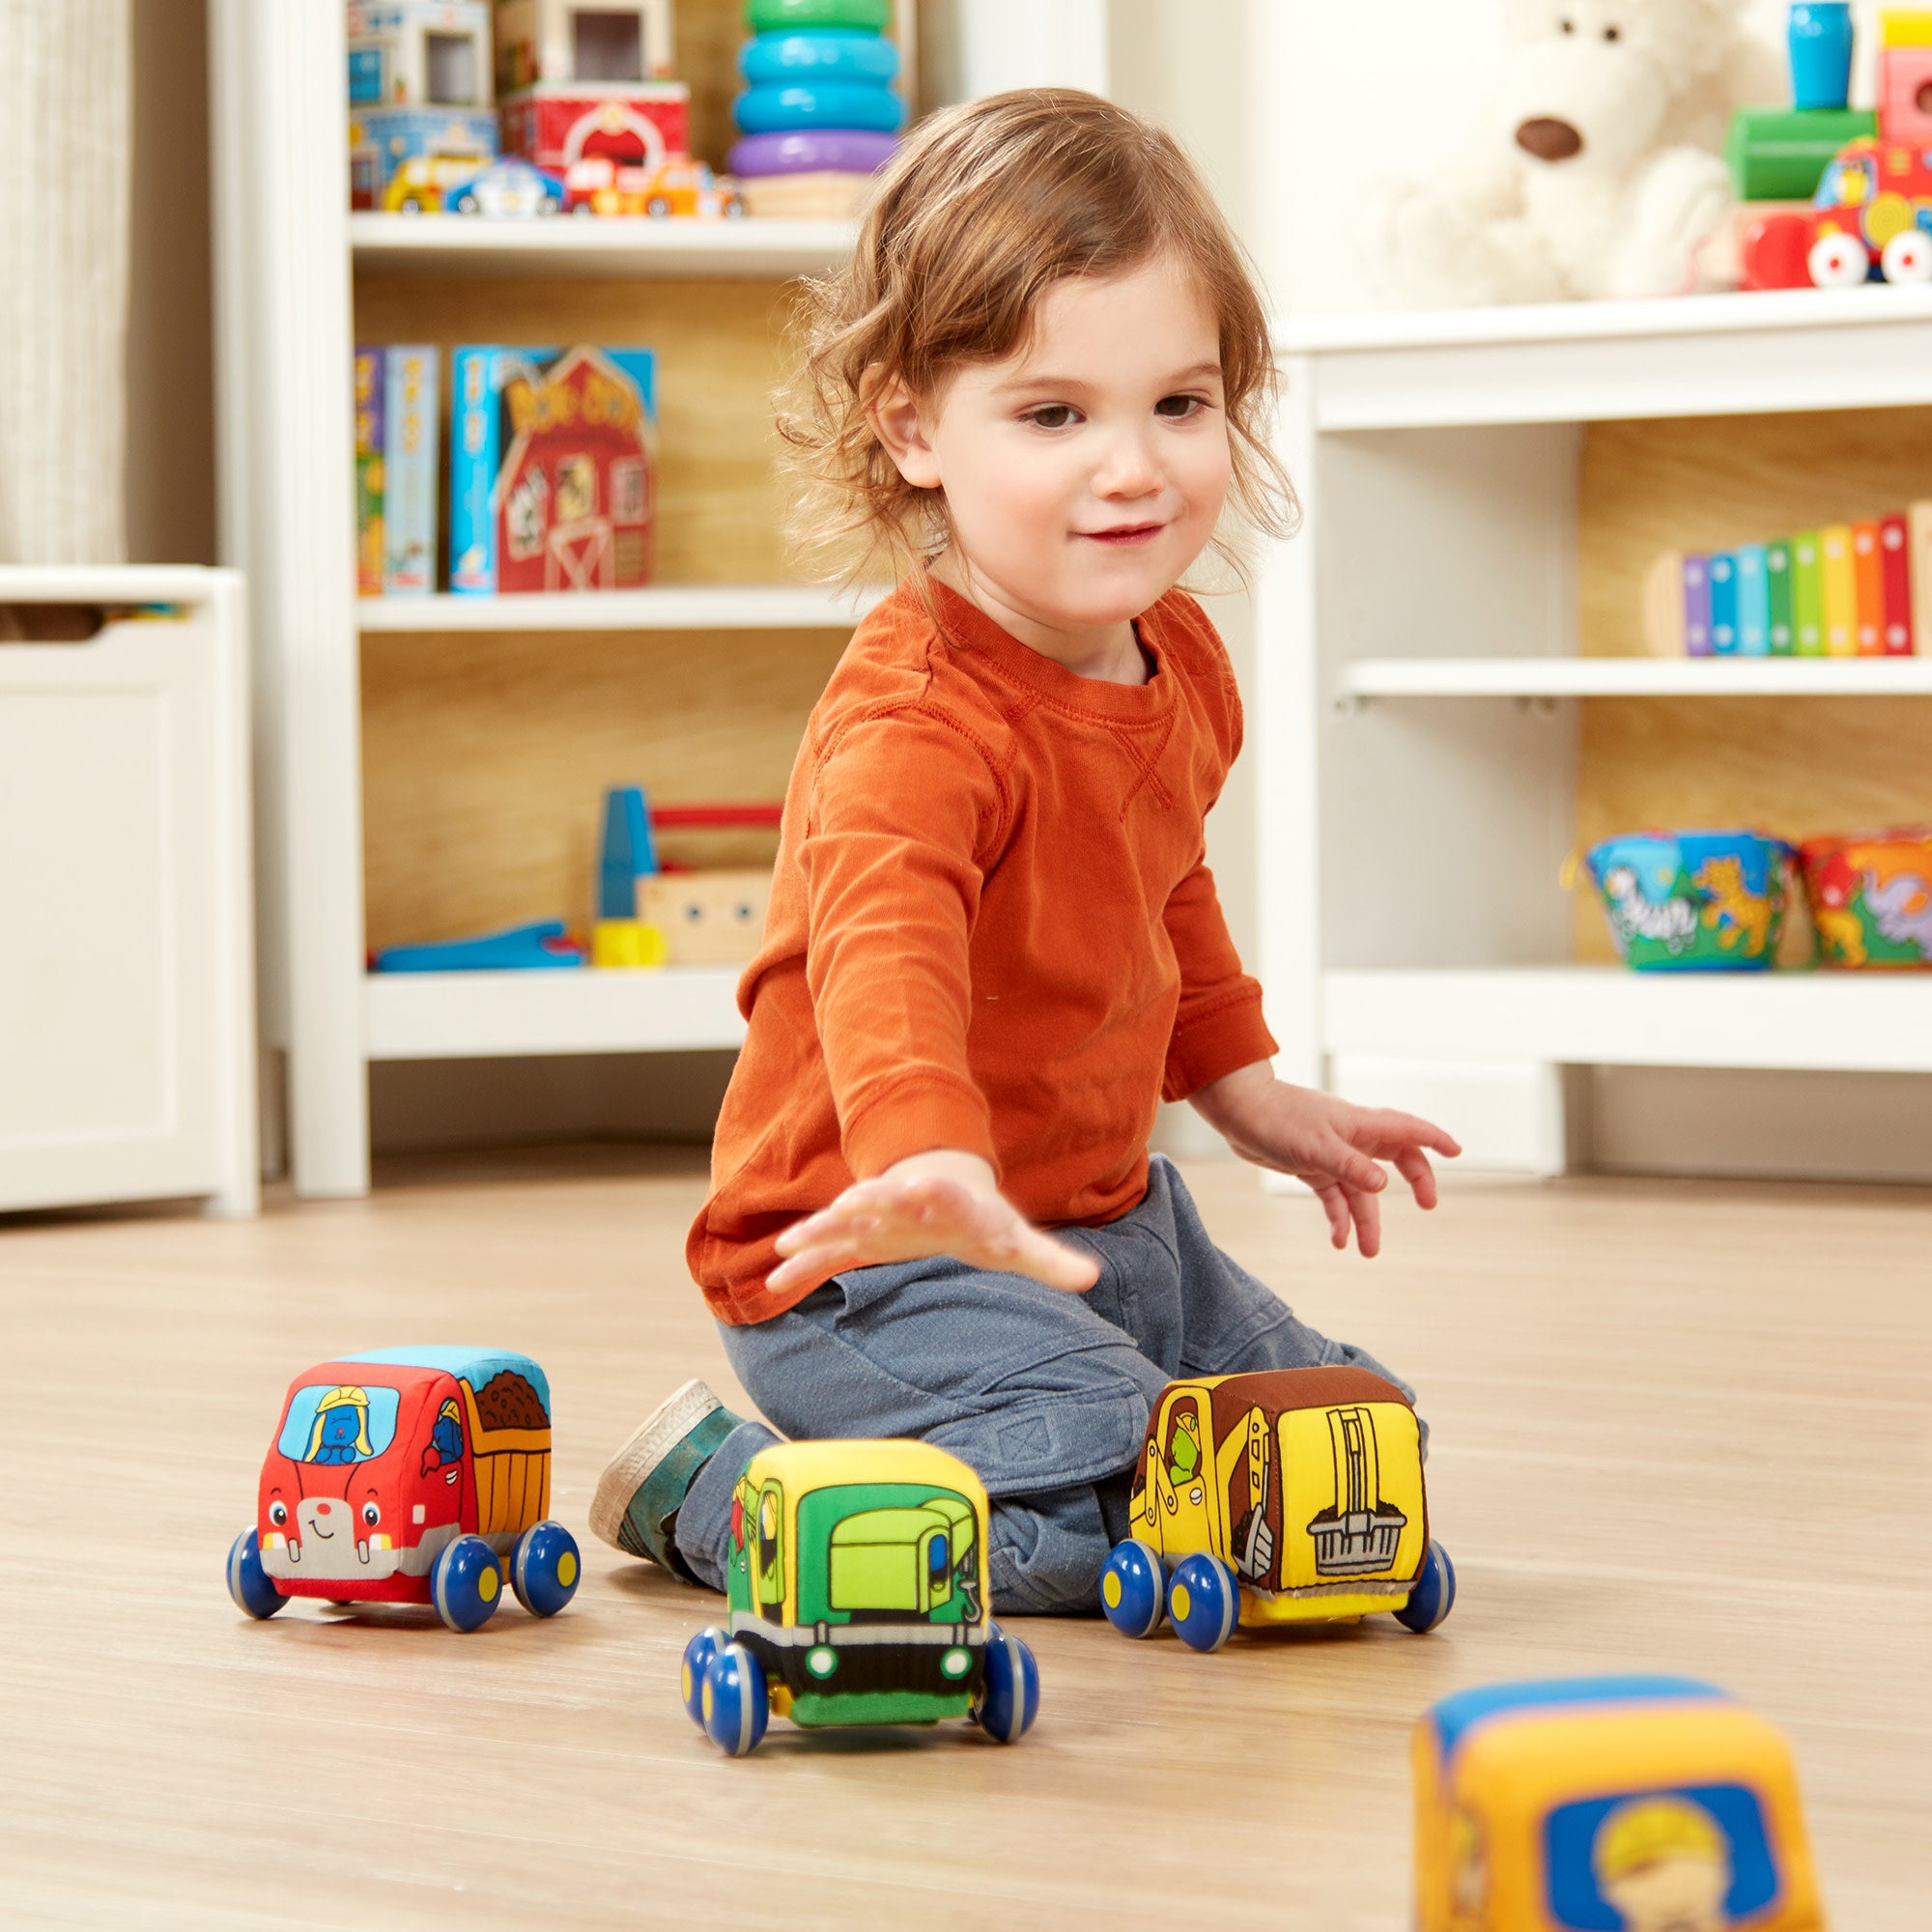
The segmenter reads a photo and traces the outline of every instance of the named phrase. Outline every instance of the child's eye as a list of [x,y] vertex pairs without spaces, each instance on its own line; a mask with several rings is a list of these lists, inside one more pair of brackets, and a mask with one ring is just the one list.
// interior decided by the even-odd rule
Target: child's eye
[[1056,430],[1070,425],[1078,419],[1077,413],[1069,405],[1045,405],[1027,412],[1022,420],[1046,430]]
[[1155,406],[1155,414],[1170,419],[1179,420],[1187,418],[1207,407],[1206,399],[1195,395],[1172,395],[1161,399]]

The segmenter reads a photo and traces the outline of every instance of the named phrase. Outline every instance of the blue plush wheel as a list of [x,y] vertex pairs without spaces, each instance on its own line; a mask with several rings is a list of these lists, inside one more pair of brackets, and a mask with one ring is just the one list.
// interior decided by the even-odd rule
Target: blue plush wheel
[[1018,1638],[1006,1635],[996,1624],[990,1630],[983,1658],[981,1683],[971,1714],[987,1734],[1001,1744],[1014,1744],[1029,1731],[1037,1717],[1039,1699],[1039,1681],[1037,1663],[1028,1647]]
[[452,1630],[468,1633],[478,1629],[495,1613],[501,1596],[502,1575],[495,1552],[481,1536],[460,1536],[440,1551],[432,1570],[432,1596],[439,1617]]
[[705,1667],[701,1688],[701,1719],[705,1732],[724,1752],[734,1757],[749,1754],[762,1739],[768,1723],[769,1704],[765,1673],[757,1657],[744,1646],[729,1642],[716,1650]]
[[575,1538],[567,1528],[554,1520],[543,1520],[525,1531],[514,1548],[510,1566],[512,1586],[519,1601],[530,1614],[541,1617],[554,1616],[572,1600],[581,1578],[581,1556]]
[[1453,1564],[1441,1545],[1432,1539],[1428,1546],[1416,1583],[1404,1606],[1394,1612],[1397,1620],[1413,1633],[1425,1634],[1435,1629],[1446,1619],[1454,1605],[1456,1594],[1456,1578]]
[[1146,1638],[1158,1630],[1166,1613],[1168,1581],[1162,1560],[1151,1545],[1137,1539],[1129,1539],[1115,1546],[1108,1558],[1098,1585],[1103,1613],[1116,1630],[1131,1638]]
[[727,1645],[730,1639],[723,1627],[707,1627],[694,1635],[686,1645],[681,1666],[680,1694],[685,1708],[693,1722],[701,1729],[705,1728],[702,1701],[705,1675],[712,1658]]
[[236,1605],[248,1616],[258,1619],[270,1618],[282,1608],[287,1601],[263,1570],[257,1529],[249,1528],[237,1537],[228,1554],[226,1575],[229,1592]]
[[1168,1609],[1178,1634],[1193,1649],[1208,1654],[1222,1648],[1234,1631],[1238,1616],[1239,1597],[1237,1577],[1230,1565],[1218,1556],[1199,1551],[1182,1559],[1174,1571],[1169,1587]]

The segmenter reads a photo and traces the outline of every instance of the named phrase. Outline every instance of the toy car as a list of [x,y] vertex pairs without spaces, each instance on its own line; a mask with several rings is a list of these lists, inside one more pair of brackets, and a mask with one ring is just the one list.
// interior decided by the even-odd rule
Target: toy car
[[474,154],[433,154],[405,160],[398,165],[382,193],[381,206],[384,212],[411,213],[442,212],[450,189],[477,174],[479,160]]
[[1711,1686],[1673,1677],[1625,1676],[1482,1687],[1451,1694],[1422,1716],[1413,1735],[1417,1932],[1584,1932],[1616,1926],[1631,1932],[1716,1932],[1747,1926],[1754,1932],[1823,1932],[1824,1922],[1790,1750],[1776,1729]]
[[1436,1628],[1454,1605],[1455,1574],[1445,1551],[1429,1538],[1418,1421],[1401,1390],[1379,1376],[1351,1366],[1273,1371],[1171,1382],[1156,1404],[1130,1492],[1132,1535],[1113,1548],[1100,1580],[1101,1606],[1115,1629],[1134,1637],[1151,1636],[1167,1617],[1188,1646],[1207,1653],[1221,1648],[1236,1628],[1349,1619],[1385,1609],[1418,1634]]
[[1025,1644],[1005,1634],[990,1620],[986,1559],[987,1501],[970,1467],[937,1447],[911,1441],[833,1441],[779,1445],[755,1455],[735,1491],[727,1568],[728,1625],[700,1632],[687,1644],[682,1667],[682,1698],[693,1719],[730,1756],[754,1749],[774,1710],[803,1727],[931,1723],[947,1718],[969,1718],[999,1743],[1015,1743],[1033,1723],[1039,1702],[1037,1669]]
[[564,185],[558,176],[515,156],[499,159],[462,180],[451,183],[443,191],[444,205],[453,212],[497,217],[553,216],[562,209]]
[[548,1618],[570,1602],[581,1575],[579,1548],[568,1529],[547,1519],[551,1467],[550,1397],[544,1372],[527,1356],[491,1349],[422,1347],[346,1356],[309,1368],[292,1383],[260,1479],[257,1524],[239,1535],[228,1555],[227,1583],[236,1605],[255,1619],[272,1617],[292,1596],[347,1604],[431,1604],[450,1629],[474,1631],[495,1613],[505,1578],[530,1613]]
[[564,173],[564,208],[577,215],[644,215],[659,218],[680,215],[712,218],[737,218],[746,213],[742,192],[733,178],[715,176],[707,164],[678,156],[654,164],[634,165],[604,156],[588,156],[571,162]]

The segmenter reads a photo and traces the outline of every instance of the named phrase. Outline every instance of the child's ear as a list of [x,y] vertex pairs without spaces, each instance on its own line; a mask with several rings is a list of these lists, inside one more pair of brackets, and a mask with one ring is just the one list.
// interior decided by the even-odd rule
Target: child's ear
[[935,490],[941,487],[940,468],[922,420],[919,402],[898,378],[881,378],[869,384],[865,404],[868,424],[906,482],[917,489]]

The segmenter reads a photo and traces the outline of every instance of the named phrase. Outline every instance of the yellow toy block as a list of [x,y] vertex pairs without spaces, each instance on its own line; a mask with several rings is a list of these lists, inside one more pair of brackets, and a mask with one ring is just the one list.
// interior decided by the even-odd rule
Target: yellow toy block
[[1777,1729],[1712,1686],[1673,1677],[1627,1676],[1493,1686],[1459,1692],[1426,1712],[1413,1733],[1417,1932],[1823,1932],[1824,1923],[1789,1747]]
[[1880,11],[1880,44],[1883,49],[1932,47],[1932,9],[1885,9]]
[[661,967],[667,963],[668,951],[663,931],[646,922],[635,920],[600,920],[593,925],[591,963],[599,969],[645,969]]

